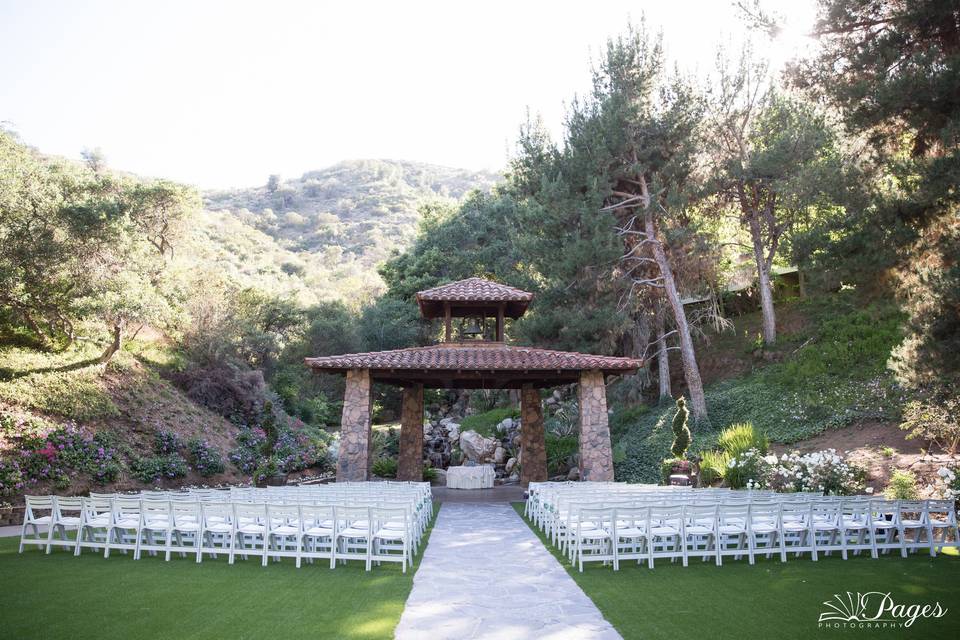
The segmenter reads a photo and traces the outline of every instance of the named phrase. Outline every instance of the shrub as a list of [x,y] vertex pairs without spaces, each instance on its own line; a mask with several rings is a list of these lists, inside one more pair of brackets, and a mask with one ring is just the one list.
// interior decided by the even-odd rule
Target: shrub
[[761,455],[766,454],[769,444],[766,436],[755,429],[751,422],[730,425],[719,435],[717,443],[719,448],[730,456],[735,458],[752,449],[757,450]]
[[672,422],[673,440],[671,447],[671,451],[675,458],[682,458],[686,452],[691,442],[692,437],[687,424],[689,413],[685,405],[685,400],[682,396],[676,400],[676,406],[677,412]]
[[199,438],[195,438],[190,440],[188,444],[191,458],[190,460],[193,467],[202,477],[209,477],[224,472],[225,468],[223,458],[219,450],[209,445],[206,441]]
[[724,472],[724,481],[727,486],[736,489],[758,489],[766,486],[773,466],[777,461],[776,456],[764,456],[762,452],[752,447],[736,457],[731,457]]
[[579,442],[577,436],[568,435],[564,436],[557,435],[551,432],[546,434],[545,439],[547,467],[549,475],[558,475],[566,472],[574,465],[575,457],[579,451]]
[[919,493],[914,474],[908,471],[900,470],[894,470],[887,487],[884,491],[884,496],[889,499],[894,500],[915,500],[919,498]]
[[422,480],[425,481],[431,482],[437,479],[438,475],[437,470],[428,464],[423,467],[422,474]]
[[396,478],[398,469],[398,463],[396,459],[390,458],[379,458],[372,464],[372,471],[375,476],[383,478]]
[[615,409],[613,414],[609,417],[609,426],[612,440],[617,441],[638,423],[640,418],[650,413],[650,408],[643,404],[637,404],[632,406],[620,409]]
[[253,476],[254,481],[258,483],[269,477],[277,475],[281,473],[279,461],[276,457],[268,456],[257,466]]
[[241,472],[245,474],[253,474],[263,457],[261,451],[266,441],[266,435],[264,431],[257,427],[242,425],[239,430],[236,438],[238,446],[231,451],[229,458],[232,464]]
[[863,489],[864,469],[845,461],[834,449],[802,454],[795,452],[782,455],[773,466],[769,478],[769,488],[781,492],[804,491],[821,491],[828,495],[849,495],[858,493]]
[[0,495],[8,495],[20,491],[24,486],[24,480],[23,475],[19,466],[15,460],[6,460],[0,459]]
[[154,450],[157,454],[164,455],[168,455],[176,453],[184,446],[182,440],[173,432],[163,430],[159,430],[155,433],[154,442]]
[[928,441],[953,455],[960,444],[960,397],[948,397],[939,402],[931,400],[914,400],[907,403],[904,409],[903,421],[899,427],[908,432],[907,439],[917,438]]
[[135,477],[142,482],[149,484],[161,479],[171,479],[183,477],[187,474],[187,463],[181,455],[175,453],[166,455],[138,458],[131,463],[131,471]]
[[701,454],[700,471],[700,481],[701,485],[708,486],[722,480],[730,458],[727,453],[720,451],[706,451]]

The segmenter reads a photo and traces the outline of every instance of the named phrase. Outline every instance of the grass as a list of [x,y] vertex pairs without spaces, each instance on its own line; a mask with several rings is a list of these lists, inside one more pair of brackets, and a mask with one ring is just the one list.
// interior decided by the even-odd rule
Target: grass
[[472,430],[485,437],[490,437],[496,434],[496,425],[508,418],[518,419],[519,415],[519,409],[515,407],[502,407],[500,408],[495,408],[485,412],[466,416],[460,421],[461,427],[461,433]]
[[[878,633],[886,637],[960,638],[960,587],[957,582],[960,560],[957,556],[931,558],[922,556],[869,558],[856,556],[844,562],[838,556],[822,557],[818,562],[790,557],[787,563],[759,559],[753,567],[746,562],[727,559],[722,567],[692,559],[688,568],[660,560],[653,571],[633,563],[623,564],[618,572],[597,563],[586,565],[582,574],[569,565],[532,524],[531,528],[625,640],[694,637],[737,638],[771,638],[848,637]],[[820,629],[817,625],[823,602],[846,592],[888,591],[897,603],[909,604],[938,602],[949,611],[940,619],[918,619],[910,629]],[[522,518],[523,503],[513,503]]]
[[169,563],[146,554],[136,563],[129,555],[115,554],[108,559],[88,551],[78,558],[56,550],[49,556],[33,547],[18,555],[18,538],[1,538],[0,543],[0,571],[6,587],[0,591],[0,637],[21,640],[37,639],[86,638],[135,640],[161,638],[205,640],[209,638],[328,638],[361,639],[392,638],[423,554],[416,558],[414,570],[403,574],[398,563],[387,563],[366,574],[360,562],[350,562],[331,571],[322,561],[296,569],[291,558],[263,568],[256,559],[238,560],[230,567],[224,558],[206,559],[198,566],[192,558],[173,557]]

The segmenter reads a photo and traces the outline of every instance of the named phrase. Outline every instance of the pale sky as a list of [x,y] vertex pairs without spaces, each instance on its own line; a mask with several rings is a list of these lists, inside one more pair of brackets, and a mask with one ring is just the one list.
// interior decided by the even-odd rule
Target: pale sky
[[[594,0],[568,3],[515,0],[474,2],[266,1],[98,1],[0,0],[0,120],[42,152],[78,158],[81,149],[101,147],[111,167],[149,176],[172,178],[206,188],[261,185],[272,172],[291,178],[345,159],[380,158],[413,160],[464,168],[501,170],[527,109],[540,114],[552,131],[561,131],[566,102],[589,88],[590,64],[607,40],[644,15],[650,28],[663,30],[668,54],[686,69],[712,70],[717,44],[740,41],[745,31],[731,0]],[[813,0],[767,0],[764,5],[785,15],[791,32],[802,33],[814,22]],[[781,64],[804,39],[794,35],[769,47],[775,64]]]

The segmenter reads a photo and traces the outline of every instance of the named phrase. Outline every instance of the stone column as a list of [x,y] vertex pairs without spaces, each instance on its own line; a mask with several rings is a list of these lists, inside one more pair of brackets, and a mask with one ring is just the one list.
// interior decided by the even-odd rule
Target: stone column
[[347,372],[341,424],[341,436],[337,468],[337,482],[366,481],[372,461],[370,457],[372,400],[370,371],[366,369],[352,369]]
[[521,392],[521,454],[520,458],[521,468],[521,484],[526,485],[530,482],[541,482],[547,480],[547,469],[545,445],[545,436],[542,404],[538,390],[531,385],[524,385]]
[[417,384],[403,389],[402,402],[399,461],[397,479],[407,481],[422,481],[423,453],[423,385]]
[[584,481],[610,481],[614,480],[612,453],[608,421],[604,376],[600,370],[581,371],[578,391],[580,418],[580,478]]

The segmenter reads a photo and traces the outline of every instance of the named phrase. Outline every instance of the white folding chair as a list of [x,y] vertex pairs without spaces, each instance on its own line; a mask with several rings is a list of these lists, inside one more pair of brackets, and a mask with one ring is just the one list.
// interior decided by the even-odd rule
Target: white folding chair
[[177,551],[181,557],[185,557],[186,553],[198,553],[200,546],[200,538],[199,534],[201,517],[199,502],[188,502],[177,499],[170,502],[170,532],[165,553],[165,560],[169,561],[172,551]]
[[407,564],[412,561],[411,549],[413,532],[410,522],[410,514],[406,507],[388,507],[382,506],[371,509],[371,529],[373,533],[371,549],[371,562],[402,562],[402,571],[406,574]]
[[[900,550],[902,558],[907,556],[904,531],[900,521],[900,509],[897,501],[873,500],[870,503],[870,521],[874,549],[887,554],[892,549]],[[876,552],[872,557],[877,557]]]
[[755,502],[750,504],[748,526],[748,531],[754,556],[758,553],[765,553],[766,557],[770,558],[774,552],[779,551],[782,563],[786,561],[786,555],[781,524],[780,503]]
[[90,497],[81,499],[82,506],[81,519],[78,529],[76,544],[74,555],[80,555],[83,548],[90,548],[100,550],[105,548],[111,524],[113,498],[102,498]]
[[300,557],[312,562],[314,558],[327,559],[332,558],[333,536],[335,526],[334,507],[330,505],[319,505],[301,504],[300,509],[300,519],[302,530],[301,552]]
[[[54,501],[53,496],[29,496],[25,497],[25,508],[19,549],[19,553],[23,552],[24,546],[28,544],[48,547],[52,536],[52,529],[50,525],[53,519]],[[45,535],[41,538],[40,531],[40,526],[46,527]],[[28,525],[32,531],[32,537],[27,538],[27,529]]]
[[[295,558],[296,566],[300,566],[302,539],[301,519],[299,505],[293,504],[266,504],[266,523],[265,543],[269,554],[276,562],[281,557],[290,557]],[[264,555],[262,563],[265,567],[267,563],[267,555]]]
[[936,546],[933,539],[933,531],[926,501],[900,501],[900,518],[901,526],[904,532],[913,531],[913,538],[905,541],[906,548],[912,552],[922,548],[928,548],[931,555],[936,556]]
[[727,556],[734,556],[734,559],[739,559],[746,553],[750,564],[754,563],[753,545],[752,540],[748,533],[749,503],[722,503],[718,508],[717,543],[717,559],[718,565],[722,565],[722,557]]
[[[957,547],[960,543],[960,534],[954,500],[929,500],[928,505],[928,515],[935,542],[938,549],[942,550],[943,547]],[[947,536],[952,533],[952,540]]]
[[197,554],[197,563],[202,562],[203,555],[207,554],[215,558],[221,553],[230,556],[235,534],[232,503],[224,502],[206,502],[201,504]]
[[613,567],[615,571],[619,569],[619,561],[624,560],[636,560],[639,565],[644,559],[650,562],[647,547],[648,538],[646,528],[649,517],[649,507],[619,507],[614,510],[613,528],[611,533],[613,552]]
[[107,531],[106,542],[104,548],[104,557],[108,558],[112,549],[118,549],[124,552],[130,551],[137,552],[141,527],[141,499],[137,497],[117,497],[112,500],[111,518]]
[[686,555],[702,555],[703,562],[712,556],[719,567],[720,562],[719,547],[717,543],[718,513],[718,506],[715,504],[705,505],[684,505],[684,529],[685,533],[684,542]]
[[785,501],[781,503],[781,532],[783,545],[786,551],[795,553],[795,557],[799,557],[804,553],[809,553],[812,560],[817,562],[818,558],[815,540],[815,531],[813,523],[813,504],[805,499],[795,501]]
[[605,523],[612,528],[614,521],[615,509],[601,506],[599,507],[582,507],[578,508],[573,526],[567,536],[572,536],[572,545],[575,561],[581,573],[584,562],[599,561],[605,564],[614,560],[611,531],[604,527]]
[[372,526],[370,508],[364,507],[339,506],[334,509],[335,517],[335,528],[333,538],[333,547],[331,555],[331,568],[335,567],[336,561],[363,560],[367,571],[371,569]]
[[872,557],[877,558],[870,515],[870,500],[852,499],[844,499],[841,504],[842,515],[840,521],[840,534],[843,539],[845,548],[841,549],[843,558],[847,560],[847,553],[852,550],[856,556],[862,551],[870,551]]
[[648,532],[648,558],[650,567],[654,568],[654,559],[659,558],[668,558],[673,562],[679,557],[682,561],[683,566],[687,566],[687,562],[682,505],[651,505],[648,512],[648,523],[646,528]]
[[266,505],[262,503],[233,503],[233,515],[234,531],[231,544],[229,559],[229,565],[234,563],[235,556],[238,552],[246,561],[249,551],[258,551],[262,558],[261,562],[265,565],[267,553],[266,534]]
[[76,539],[70,539],[68,535],[69,530],[77,531],[80,525],[82,508],[82,499],[78,497],[67,497],[53,496],[52,520],[49,529],[49,539],[46,552],[50,554],[52,546],[66,547],[74,550],[76,546]]

